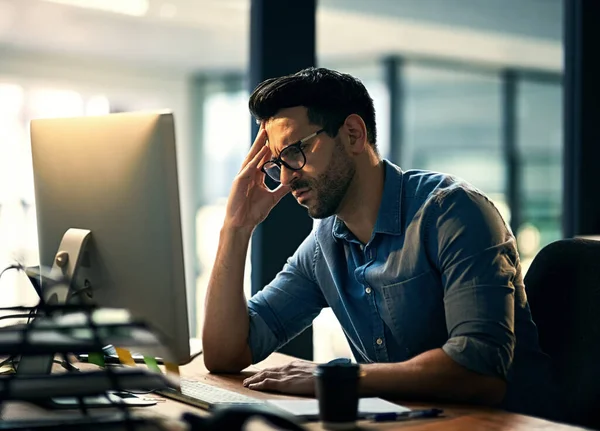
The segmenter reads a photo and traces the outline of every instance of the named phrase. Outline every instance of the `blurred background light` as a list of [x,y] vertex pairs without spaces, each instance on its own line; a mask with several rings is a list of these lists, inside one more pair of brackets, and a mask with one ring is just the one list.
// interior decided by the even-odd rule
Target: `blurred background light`
[[97,95],[91,97],[87,102],[85,107],[85,111],[86,115],[102,115],[110,113],[110,103],[107,97],[102,95]]
[[78,7],[89,9],[93,9],[134,16],[144,16],[147,12],[149,8],[149,0],[44,0],[49,2]]

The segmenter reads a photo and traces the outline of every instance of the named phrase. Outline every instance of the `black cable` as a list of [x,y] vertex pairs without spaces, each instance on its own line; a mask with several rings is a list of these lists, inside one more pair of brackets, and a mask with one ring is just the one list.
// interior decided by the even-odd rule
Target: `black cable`
[[5,268],[0,272],[0,279],[4,274],[4,273],[12,269],[14,269],[23,270],[24,268],[21,264],[15,263],[17,264],[12,264]]
[[[40,299],[40,302],[34,307],[9,307],[0,309],[4,311],[12,310],[19,311],[29,311],[28,314],[13,314],[0,317],[0,320],[15,318],[27,318],[26,326],[29,327],[32,318],[37,314],[36,311],[39,305],[43,303],[43,295],[41,289],[41,287],[35,277],[30,276],[27,274],[23,265],[16,263],[9,266],[0,271],[0,278],[8,271],[14,269],[25,272],[29,280]],[[0,363],[0,367],[10,363],[16,372],[15,363],[16,355],[11,355]],[[23,339],[27,336],[26,332]]]
[[14,314],[2,316],[0,316],[0,320],[9,319],[15,318],[13,319],[22,318],[27,318],[31,317],[31,311],[30,313],[24,314]]
[[27,351],[28,349],[26,348],[30,343],[29,337],[33,326],[32,324],[28,324],[30,325],[25,325],[22,332],[22,336],[21,345],[19,351]]
[[29,315],[27,321],[27,325],[31,324],[31,318],[36,316],[37,314],[36,309],[32,309],[29,313]]
[[93,290],[93,286],[86,280],[86,284],[81,288],[69,293],[68,301],[78,296],[83,293]]
[[36,310],[38,309],[38,305],[34,305],[36,306],[18,306],[0,307],[0,311],[13,311],[28,312],[32,310]]
[[3,269],[0,273],[0,278],[8,271],[14,269],[21,271],[23,271],[26,275],[36,293],[43,303],[43,296],[41,287],[38,280],[34,276],[30,276],[27,272],[27,268],[20,263],[16,263],[8,266]]
[[[15,318],[23,318],[27,317],[28,318],[27,325],[30,323],[29,320],[34,312],[35,312],[35,308],[32,308],[28,314],[14,314],[2,316],[1,315],[0,320]],[[1,367],[9,363],[10,363],[13,369],[15,369],[15,363],[18,363],[18,360],[16,360],[16,355],[12,355],[0,362],[0,367]]]

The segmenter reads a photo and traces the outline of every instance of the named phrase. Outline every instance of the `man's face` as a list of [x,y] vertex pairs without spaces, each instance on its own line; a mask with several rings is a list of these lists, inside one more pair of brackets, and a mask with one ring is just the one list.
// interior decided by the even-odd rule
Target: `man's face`
[[[301,146],[306,158],[306,164],[301,170],[293,171],[282,165],[281,172],[281,182],[291,188],[294,196],[299,203],[307,208],[310,216],[316,219],[329,217],[337,212],[349,188],[356,171],[355,162],[345,148],[342,132],[334,139],[325,133],[321,133]],[[281,110],[275,117],[267,121],[265,126],[268,138],[268,145],[274,157],[279,154],[282,149],[319,130],[320,126],[309,123],[305,107],[294,107]]]

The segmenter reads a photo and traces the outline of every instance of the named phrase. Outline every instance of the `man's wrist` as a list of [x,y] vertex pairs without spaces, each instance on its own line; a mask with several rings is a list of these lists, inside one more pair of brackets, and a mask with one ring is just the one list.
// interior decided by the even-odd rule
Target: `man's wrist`
[[225,237],[233,239],[242,240],[249,240],[251,237],[255,227],[251,227],[241,226],[234,225],[225,221],[221,229],[221,237]]

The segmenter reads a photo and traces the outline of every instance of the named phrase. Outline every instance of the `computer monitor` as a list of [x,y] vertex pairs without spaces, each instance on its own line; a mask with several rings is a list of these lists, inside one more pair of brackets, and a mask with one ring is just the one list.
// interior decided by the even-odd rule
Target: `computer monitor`
[[159,330],[179,364],[190,362],[189,333],[174,126],[173,114],[165,112],[141,113],[122,113],[90,117],[39,119],[31,120],[31,139],[40,258],[41,266],[58,268],[73,278],[69,298],[77,297],[104,307],[127,308],[134,317],[142,320]]

